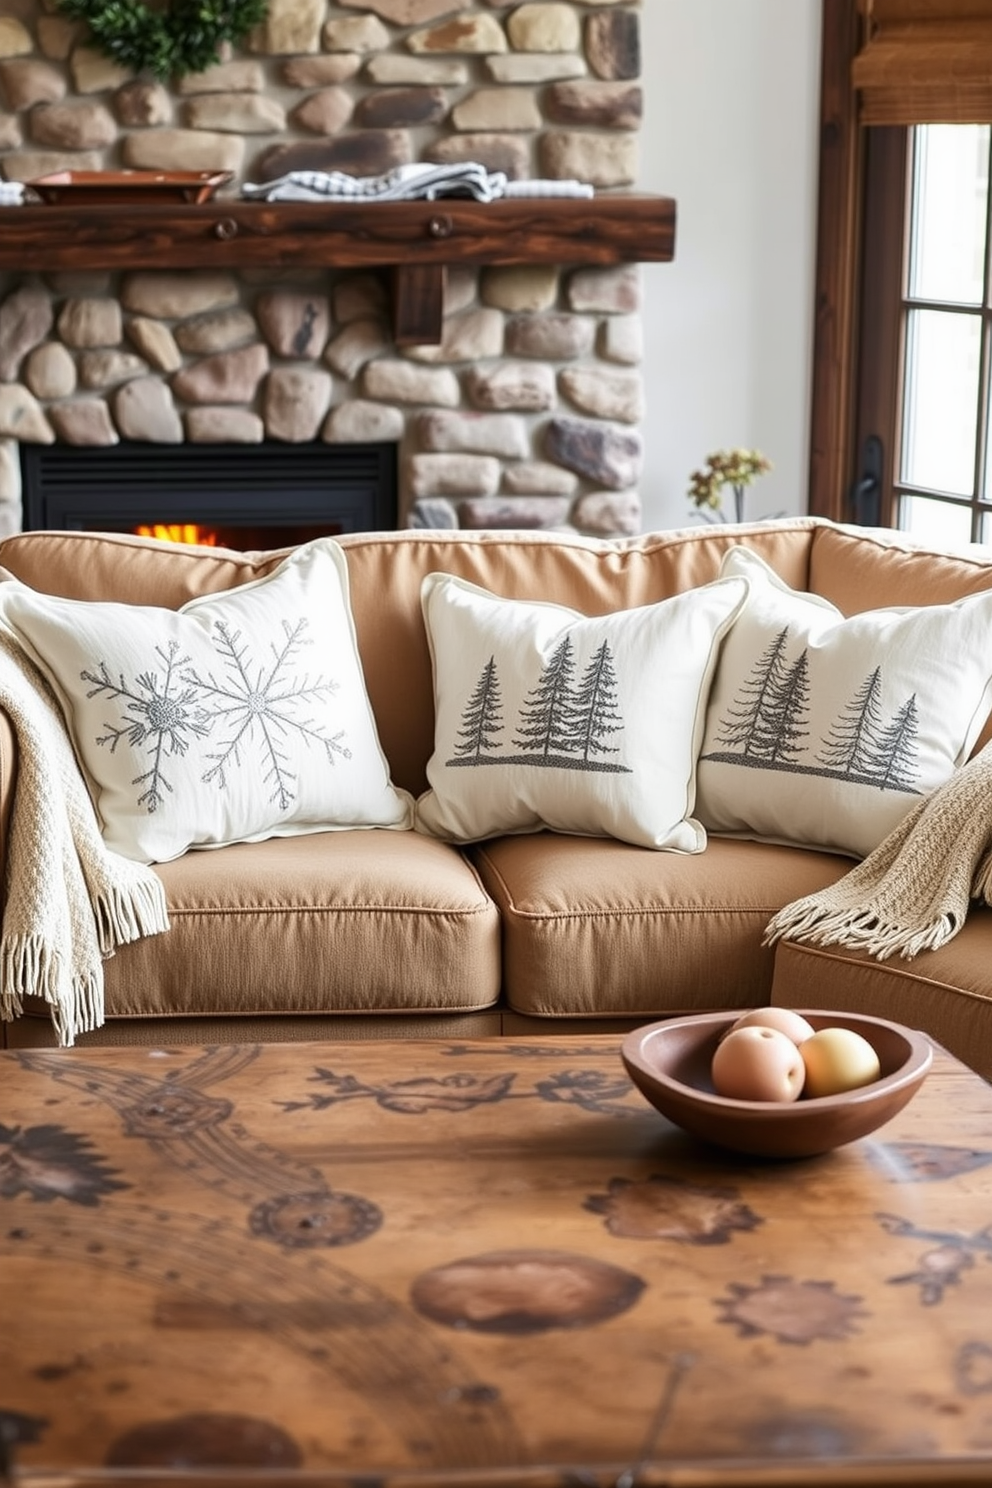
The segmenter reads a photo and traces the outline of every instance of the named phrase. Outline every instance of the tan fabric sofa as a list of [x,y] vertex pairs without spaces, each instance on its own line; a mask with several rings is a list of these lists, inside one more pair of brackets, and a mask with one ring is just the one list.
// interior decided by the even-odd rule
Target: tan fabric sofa
[[[491,840],[462,850],[414,832],[374,830],[319,833],[190,853],[157,869],[167,890],[172,929],[121,949],[106,965],[107,1023],[82,1043],[515,1034],[615,1029],[677,1013],[775,1003],[865,1010],[923,1027],[986,1076],[992,1077],[992,911],[974,908],[962,933],[943,950],[883,964],[855,954],[782,944],[775,951],[762,946],[763,930],[778,907],[840,878],[852,861],[833,853],[711,836],[706,851],[693,857],[549,832]],[[945,554],[916,547],[900,537],[803,518],[770,524],[707,526],[602,543],[566,535],[408,532],[344,536],[353,608],[369,695],[395,784],[422,792],[433,741],[433,688],[419,594],[427,572],[452,572],[502,596],[558,601],[589,615],[655,602],[715,578],[726,549],[740,542],[753,549],[793,587],[821,594],[847,614],[871,607],[948,602],[992,587],[992,553]],[[285,552],[240,554],[106,534],[33,532],[0,543],[1,567],[37,590],[62,596],[178,607],[193,597],[244,583],[271,570]],[[9,1047],[53,1043],[48,1011],[39,1001],[4,1031]],[[13,734],[0,717],[0,829],[17,773]]]

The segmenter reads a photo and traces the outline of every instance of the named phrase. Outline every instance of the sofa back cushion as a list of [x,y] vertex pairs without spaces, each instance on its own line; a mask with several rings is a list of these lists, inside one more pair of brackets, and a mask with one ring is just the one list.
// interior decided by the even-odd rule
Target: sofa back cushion
[[[604,543],[570,534],[406,531],[343,535],[339,541],[347,556],[352,608],[368,694],[394,783],[418,795],[427,787],[426,767],[434,746],[434,715],[431,665],[420,599],[421,580],[432,571],[453,574],[503,597],[552,601],[591,616],[653,603],[716,579],[724,555],[734,544],[748,543],[794,588],[806,589],[815,519],[798,518],[791,521],[732,528],[714,524]],[[36,590],[65,597],[177,608],[200,595],[219,592],[263,577],[276,567],[288,550],[247,553],[181,545],[123,534],[27,532],[0,542],[0,567]]]

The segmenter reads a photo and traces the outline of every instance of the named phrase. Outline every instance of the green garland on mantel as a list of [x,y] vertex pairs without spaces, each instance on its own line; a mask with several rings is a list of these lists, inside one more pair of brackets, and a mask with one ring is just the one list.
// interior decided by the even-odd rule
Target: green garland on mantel
[[140,0],[56,0],[58,10],[69,18],[86,21],[96,47],[116,63],[135,72],[149,72],[163,80],[201,72],[217,61],[221,44],[227,41],[235,43],[266,17],[268,0],[172,0],[164,9],[152,10]]

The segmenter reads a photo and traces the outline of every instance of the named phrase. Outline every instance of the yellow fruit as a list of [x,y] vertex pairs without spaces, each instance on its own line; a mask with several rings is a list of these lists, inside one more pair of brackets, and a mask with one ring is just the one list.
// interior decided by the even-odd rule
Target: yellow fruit
[[808,1098],[822,1097],[857,1089],[879,1078],[881,1065],[873,1046],[857,1032],[841,1027],[834,1026],[821,1029],[799,1046],[799,1052],[805,1067],[804,1095]]

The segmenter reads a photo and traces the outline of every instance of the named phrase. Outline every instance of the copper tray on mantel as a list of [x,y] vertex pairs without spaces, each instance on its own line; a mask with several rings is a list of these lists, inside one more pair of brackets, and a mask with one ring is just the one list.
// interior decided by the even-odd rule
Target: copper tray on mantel
[[47,203],[119,204],[180,202],[198,204],[207,201],[219,188],[233,178],[232,171],[154,171],[132,170],[108,171],[82,171],[64,170],[27,181],[25,185]]

